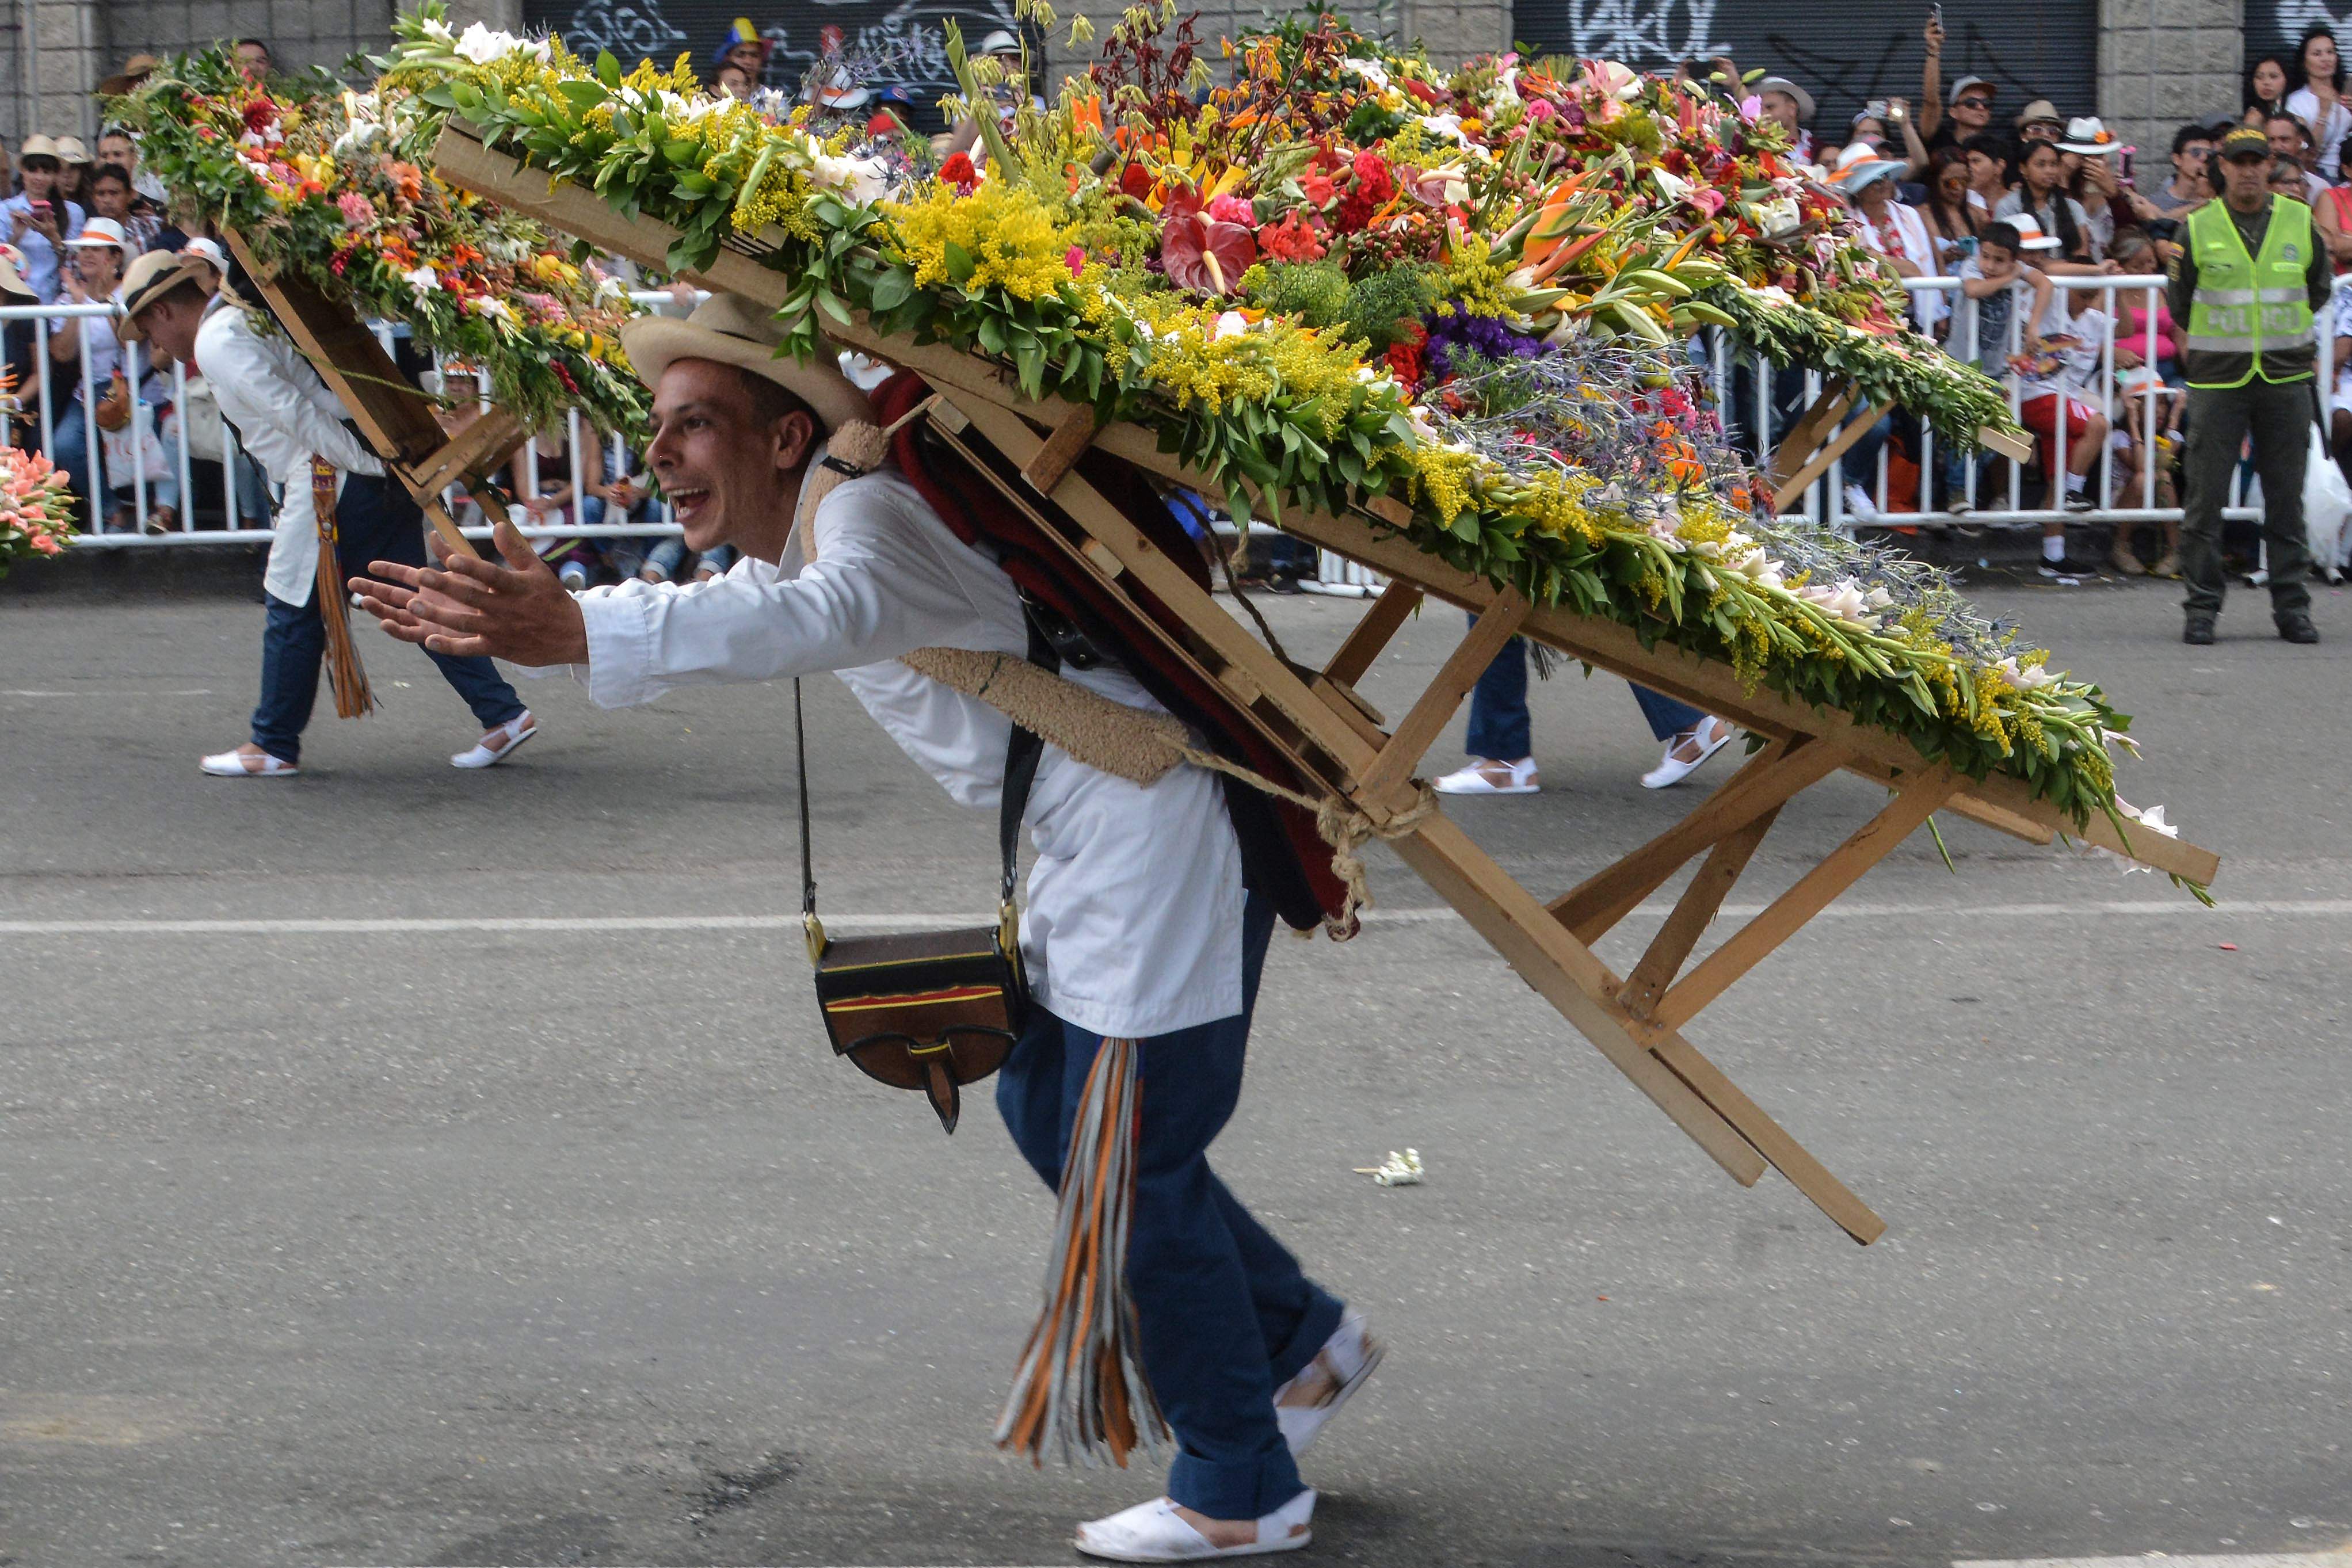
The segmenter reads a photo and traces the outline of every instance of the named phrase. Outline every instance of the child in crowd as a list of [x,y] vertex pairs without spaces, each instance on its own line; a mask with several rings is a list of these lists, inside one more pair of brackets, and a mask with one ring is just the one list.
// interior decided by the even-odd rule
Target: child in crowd
[[[2053,287],[2047,276],[2026,260],[2029,254],[2055,248],[2055,242],[2040,234],[2039,225],[2029,217],[2021,222],[1998,221],[1986,224],[1979,234],[1977,251],[1959,266],[1960,297],[1948,326],[1945,347],[1955,359],[1992,371],[2003,363],[2014,342],[2023,342],[2022,320],[2038,320],[2050,303]],[[1968,487],[1971,461],[1948,444],[1939,450],[1938,464],[1948,512],[1958,517],[1973,509]],[[2021,289],[2031,292],[2030,313],[2020,319],[2017,296]],[[2031,242],[2023,231],[2032,229]],[[1981,461],[1973,466],[1981,475]]]
[[[2044,470],[2051,478],[2044,508],[2079,514],[2096,509],[2087,479],[2107,442],[2110,426],[2102,404],[2085,396],[2102,372],[2103,348],[2113,322],[2098,306],[2099,291],[2089,288],[2054,290],[2036,321],[2025,347],[2011,362],[2021,379],[2020,419],[2026,430],[2045,438]],[[2065,549],[2063,517],[2053,517],[2043,524],[2042,576],[2066,579],[2096,574],[2096,565],[2073,557]]]

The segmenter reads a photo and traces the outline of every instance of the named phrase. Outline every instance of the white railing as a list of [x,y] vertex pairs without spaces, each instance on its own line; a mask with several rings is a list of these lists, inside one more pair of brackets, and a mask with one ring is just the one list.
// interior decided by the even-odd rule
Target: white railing
[[[242,455],[225,420],[217,450],[194,450],[185,367],[173,366],[169,379],[171,416],[151,429],[156,405],[142,403],[129,428],[131,504],[131,532],[79,534],[78,546],[108,549],[268,540],[272,536],[268,490],[237,483]],[[1988,487],[1982,458],[1961,458],[1969,526],[2035,528],[2055,520],[2113,524],[2178,520],[2182,508],[2157,506],[2157,461],[2145,449],[2134,496],[2117,495],[2113,442],[2102,450],[2091,488],[2092,510],[2072,514],[2063,509],[2063,479],[2044,476],[2045,498],[2062,497],[2062,507],[2027,507],[2022,465],[2007,464],[2004,485]],[[2074,393],[2120,424],[2128,416],[2147,449],[2166,397],[2179,391],[2154,382],[2129,396],[2115,389],[2116,350],[2130,348],[2149,366],[2161,357],[2154,322],[2167,280],[2149,275],[2058,277],[2050,280],[2061,291],[2095,291],[2110,323],[2119,319],[2118,302],[2137,301],[2147,324],[2136,340],[2105,335],[2095,380]],[[1757,449],[1769,454],[1780,433],[1773,392],[1778,374],[1760,356],[1734,357],[1727,334],[1708,339],[1717,405],[1727,420],[1751,414]],[[679,532],[666,503],[655,521],[583,522],[588,480],[587,427],[576,407],[566,413],[570,498],[561,521],[527,524],[520,531],[532,539],[674,537]],[[1921,426],[1916,512],[1892,511],[1887,448],[1881,446],[1869,492],[1879,517],[1861,527],[1950,522],[1935,501],[1941,468],[1935,433]],[[79,403],[48,374],[17,395],[36,407],[42,451],[55,455],[58,426],[95,407],[99,393],[89,356],[78,360]],[[47,367],[56,322],[111,315],[108,304],[0,307],[0,329],[16,337],[29,325],[36,363]],[[1979,302],[1964,296],[1958,277],[1905,278],[1912,294],[1947,298],[1949,341],[1974,345]],[[1807,492],[1801,513],[1834,528],[1852,528],[1841,461]],[[1380,578],[1325,551],[1309,591],[1352,595],[1377,591]],[[2031,293],[2020,293],[1997,363],[1986,368],[2007,386],[2012,414],[2022,408],[2021,383],[2006,364],[2023,346]],[[195,528],[193,478],[199,464],[218,465],[222,475],[222,528]],[[2317,325],[2322,410],[2333,409],[2334,311],[2326,310]],[[175,493],[181,531],[154,537],[141,532],[152,496]],[[436,358],[446,384],[472,377],[483,413],[493,407],[487,375]],[[520,448],[526,497],[538,496],[543,476],[537,439]],[[141,344],[124,343],[124,367],[133,386],[145,381]],[[677,308],[671,292],[647,289],[630,296],[640,305]],[[2233,475],[2228,517],[2253,518]],[[619,437],[610,437],[613,467],[625,473],[632,455]],[[2064,454],[2064,409],[2060,406],[2055,441],[2037,436],[2037,444]],[[1801,407],[1820,394],[1822,375],[1806,371]],[[162,448],[162,480],[150,482],[151,448]],[[92,500],[91,514],[102,522],[112,507],[110,497]],[[85,423],[89,450],[99,449],[100,435],[92,419]],[[379,325],[376,330],[389,351],[394,329]],[[465,531],[484,538],[485,526]]]

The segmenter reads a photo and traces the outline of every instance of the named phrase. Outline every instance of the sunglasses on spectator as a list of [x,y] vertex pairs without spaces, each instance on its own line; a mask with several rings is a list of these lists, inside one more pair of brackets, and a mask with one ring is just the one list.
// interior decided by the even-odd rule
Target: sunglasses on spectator
[[1956,106],[1968,107],[1979,109],[1990,109],[1992,101],[1991,98],[1974,95],[1969,95],[1956,100]]

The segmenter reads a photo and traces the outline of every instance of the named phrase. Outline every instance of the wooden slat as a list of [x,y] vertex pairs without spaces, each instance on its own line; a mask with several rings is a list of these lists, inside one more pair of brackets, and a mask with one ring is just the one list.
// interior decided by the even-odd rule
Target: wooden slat
[[1776,820],[1780,809],[1776,805],[1717,843],[1679,898],[1620,991],[1620,1002],[1637,1019],[1650,1015]]
[[1681,821],[1551,902],[1553,915],[1582,942],[1594,943],[1693,857],[1837,769],[1843,758],[1835,748],[1815,740],[1794,746],[1781,741],[1769,744]]
[[1776,487],[1815,453],[1825,433],[1850,409],[1857,393],[1843,378],[1833,377],[1825,382],[1814,402],[1782,435],[1764,470]]
[[412,493],[435,495],[454,485],[464,484],[496,468],[529,438],[530,434],[513,413],[502,407],[477,416],[422,465],[407,468],[405,477]]
[[1414,583],[1393,578],[1349,632],[1323,672],[1336,683],[1351,687],[1360,681],[1372,663],[1423,601],[1423,592]]
[[1899,844],[1952,793],[1958,782],[1948,768],[1906,786],[1885,808],[1696,967],[1660,999],[1654,1017],[1663,1029],[1679,1029]]
[[1721,1114],[1801,1193],[1859,1244],[1868,1245],[1885,1232],[1886,1223],[1738,1088],[1721,1070],[1676,1033],[1670,1033],[1654,1048],[1655,1056]]
[[1529,603],[1516,589],[1506,590],[1486,608],[1400,723],[1360,779],[1360,788],[1376,797],[1386,795],[1405,782],[1459,706],[1526,618]]
[[1643,1092],[1741,1185],[1753,1185],[1766,1169],[1766,1160],[1707,1102],[1628,1034],[1624,1021],[1595,998],[1612,989],[1613,977],[1554,921],[1538,902],[1442,814],[1426,820],[1418,831],[1391,841],[1394,851],[1457,910],[1509,963]]
[[1039,451],[1022,469],[1023,476],[1040,495],[1050,497],[1068,471],[1091,444],[1099,424],[1093,408],[1079,408],[1066,417]]
[[1805,464],[1780,486],[1775,495],[1775,510],[1785,512],[1796,507],[1810,486],[1876,424],[1885,412],[1876,406],[1866,406],[1858,413],[1851,416],[1842,430],[1820,447]]
[[1997,453],[2013,462],[2021,464],[2031,461],[2033,455],[2033,444],[2029,436],[1990,426],[1981,426],[1977,436],[1983,447]]

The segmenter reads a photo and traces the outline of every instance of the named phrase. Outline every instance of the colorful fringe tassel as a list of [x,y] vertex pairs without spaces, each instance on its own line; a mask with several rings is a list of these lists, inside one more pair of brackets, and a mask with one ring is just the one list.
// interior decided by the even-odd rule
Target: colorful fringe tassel
[[1049,1453],[1065,1464],[1097,1465],[1106,1458],[1122,1469],[1134,1449],[1157,1454],[1168,1438],[1167,1427],[1139,1358],[1136,1309],[1125,1276],[1134,1194],[1140,1045],[1134,1040],[1105,1040],[1089,1073],[1074,1124],[1060,1191],[1055,1236],[1045,1278],[1044,1309],[1024,1352],[1014,1384],[995,1432],[996,1445],[1026,1454],[1040,1467]]

